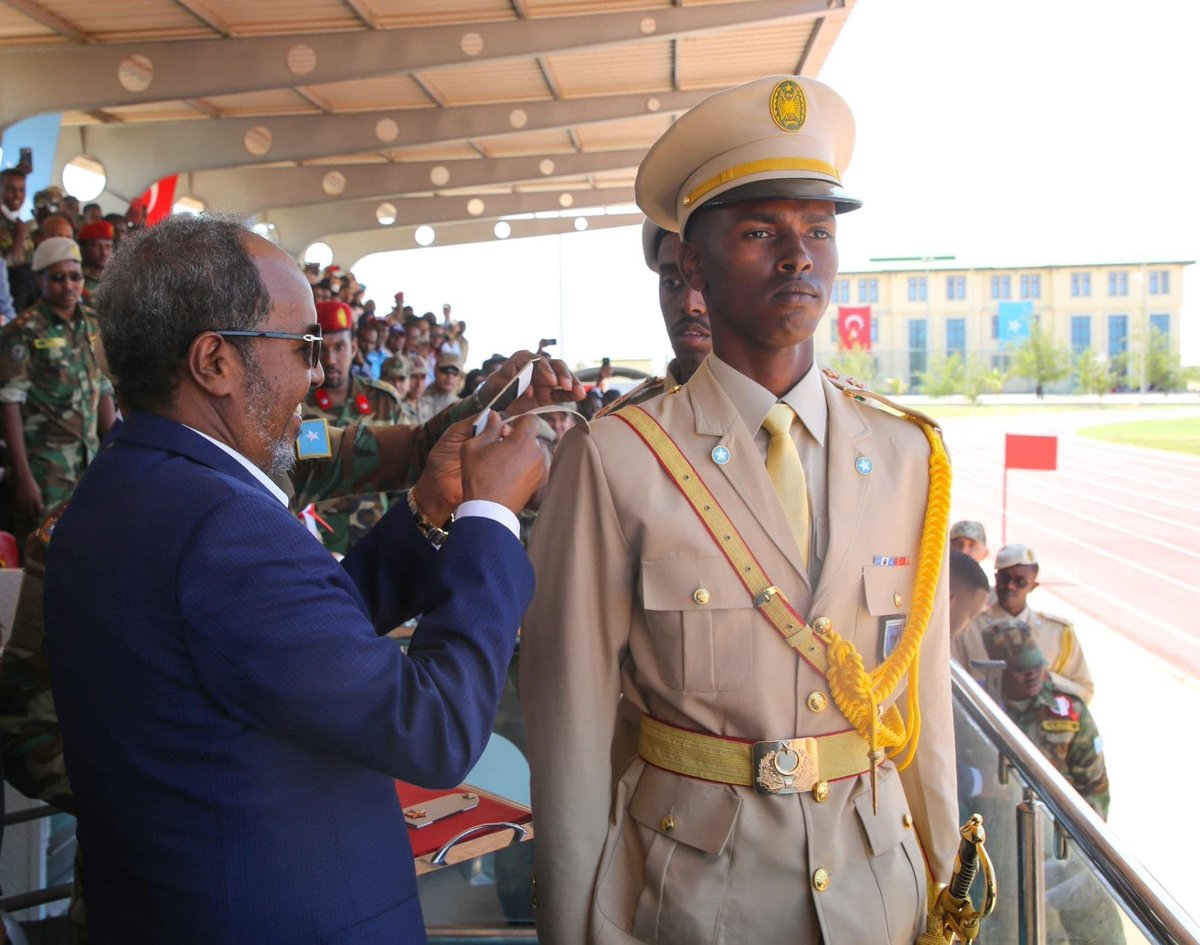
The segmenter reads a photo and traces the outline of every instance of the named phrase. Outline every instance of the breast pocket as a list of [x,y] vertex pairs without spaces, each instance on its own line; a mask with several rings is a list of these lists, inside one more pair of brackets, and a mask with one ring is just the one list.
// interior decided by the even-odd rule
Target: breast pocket
[[856,642],[868,667],[886,658],[898,641],[912,603],[911,599],[915,572],[911,565],[896,566],[872,566],[863,568],[863,586],[864,594],[863,609],[859,612],[856,630]]
[[754,650],[752,623],[756,615],[749,594],[724,558],[674,558],[643,561],[641,576],[642,596],[650,640],[662,680],[674,689],[692,692],[735,690],[745,685],[753,670]]

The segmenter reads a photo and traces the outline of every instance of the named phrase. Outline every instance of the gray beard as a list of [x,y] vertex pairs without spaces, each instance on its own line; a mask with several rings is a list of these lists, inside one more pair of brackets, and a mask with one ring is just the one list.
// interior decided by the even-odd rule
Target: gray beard
[[266,427],[266,418],[268,407],[272,402],[272,391],[259,371],[256,363],[248,363],[249,368],[244,390],[251,421],[262,438],[269,441],[269,464],[264,470],[268,475],[291,475],[296,463],[294,442],[288,434],[276,435]]

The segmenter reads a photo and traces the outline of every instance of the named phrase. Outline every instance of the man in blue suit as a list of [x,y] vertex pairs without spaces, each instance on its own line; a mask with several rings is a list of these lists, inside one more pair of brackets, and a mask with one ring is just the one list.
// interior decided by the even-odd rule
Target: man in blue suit
[[[459,784],[486,744],[522,613],[532,592],[532,571],[516,536],[516,514],[538,483],[542,460],[531,417],[506,426],[496,418],[472,440],[465,424],[452,428],[434,450],[407,503],[392,510],[339,566],[294,518],[268,475],[288,470],[303,398],[323,381],[311,289],[288,256],[232,221],[174,217],[131,238],[110,265],[99,301],[101,335],[127,419],[90,468],[57,525],[46,558],[47,646],[70,778],[77,794],[91,942],[418,943],[425,940],[408,839],[392,780],[449,788]],[[382,633],[418,613],[424,615],[407,653]],[[450,537],[440,530],[458,510]]]

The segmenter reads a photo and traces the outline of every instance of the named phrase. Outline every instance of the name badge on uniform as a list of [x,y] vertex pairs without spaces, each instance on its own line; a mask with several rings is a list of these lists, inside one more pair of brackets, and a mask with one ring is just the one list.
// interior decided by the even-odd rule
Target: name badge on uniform
[[303,421],[296,442],[296,451],[298,460],[327,458],[332,455],[328,424],[326,420],[318,418]]
[[67,339],[64,337],[51,337],[47,338],[40,338],[34,339],[33,344],[34,348],[38,350],[63,348],[67,346]]
[[898,645],[906,620],[905,615],[895,615],[882,618],[881,623],[882,660],[886,660]]
[[1041,724],[1044,731],[1051,732],[1077,732],[1081,729],[1079,721],[1070,719],[1051,719],[1049,720],[1044,720]]

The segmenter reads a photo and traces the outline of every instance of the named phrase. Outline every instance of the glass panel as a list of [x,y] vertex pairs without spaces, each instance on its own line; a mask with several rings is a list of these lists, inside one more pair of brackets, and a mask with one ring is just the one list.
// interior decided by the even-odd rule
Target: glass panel
[[[987,839],[985,846],[995,869],[998,892],[997,905],[992,915],[983,922],[977,942],[981,945],[1013,945],[1018,942],[1018,926],[1016,808],[1022,798],[1023,787],[1015,775],[1010,774],[1007,784],[1001,784],[998,775],[999,752],[956,703],[954,715],[959,793],[959,823],[964,823],[974,812],[983,816]],[[976,908],[982,905],[982,872],[972,888],[971,898]],[[938,882],[947,882],[949,877],[937,877]]]
[[1056,854],[1052,825],[1047,817],[1045,877],[1047,894],[1047,945],[1141,945],[1149,942],[1094,873],[1091,865],[1073,840],[1067,839],[1065,846],[1066,858],[1060,860]]
[[[418,877],[418,888],[427,927],[489,930],[533,925],[530,879],[532,868],[533,841],[518,844]],[[481,760],[467,778],[468,783],[523,805],[529,806],[529,774],[525,754],[525,729],[518,701],[519,645],[509,668],[492,738]]]

